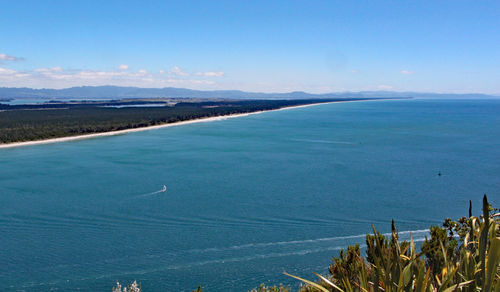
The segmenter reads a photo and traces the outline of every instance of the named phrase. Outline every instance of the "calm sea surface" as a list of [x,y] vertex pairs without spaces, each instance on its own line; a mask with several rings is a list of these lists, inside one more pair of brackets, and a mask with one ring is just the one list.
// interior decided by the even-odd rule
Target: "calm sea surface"
[[[481,198],[485,192],[497,207],[500,202],[500,101],[441,101],[415,100],[340,103],[267,113],[239,118],[81,141],[0,150],[0,291],[38,291],[61,290],[109,291],[116,282],[140,281],[145,291],[190,291],[202,283],[205,291],[245,291],[261,284],[298,284],[295,280],[282,276],[283,271],[314,279],[312,272],[326,273],[332,256],[348,244],[365,242],[363,234],[371,231],[371,224],[383,232],[389,231],[392,218],[400,231],[412,231],[415,239],[422,240],[429,225],[438,224],[446,217],[456,218],[467,213],[469,198],[477,215]],[[166,185],[167,193],[156,192]]]

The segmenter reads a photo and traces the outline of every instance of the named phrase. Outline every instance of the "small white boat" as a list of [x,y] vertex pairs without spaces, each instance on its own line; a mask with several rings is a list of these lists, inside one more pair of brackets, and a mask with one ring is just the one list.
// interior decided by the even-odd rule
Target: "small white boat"
[[166,192],[167,188],[166,189],[166,185],[164,185],[161,191],[162,192]]

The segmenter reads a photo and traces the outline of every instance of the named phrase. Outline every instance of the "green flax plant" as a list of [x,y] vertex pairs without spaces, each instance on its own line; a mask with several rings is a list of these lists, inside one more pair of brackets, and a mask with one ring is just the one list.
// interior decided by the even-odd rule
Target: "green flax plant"
[[304,292],[320,291],[327,292],[333,291],[350,292],[369,292],[382,291],[387,292],[414,291],[418,292],[485,291],[491,291],[500,292],[500,244],[499,219],[500,213],[495,213],[496,209],[491,208],[485,195],[483,199],[483,215],[479,218],[472,215],[469,207],[469,218],[464,217],[455,222],[449,219],[444,222],[443,227],[434,226],[430,228],[430,238],[426,238],[418,252],[412,237],[409,242],[400,240],[393,221],[391,237],[386,237],[373,228],[373,235],[366,235],[366,257],[362,257],[359,245],[349,246],[346,251],[342,250],[338,258],[334,258],[329,268],[330,276],[324,276],[316,274],[320,279],[315,282],[285,273],[285,275],[298,279],[306,284],[299,291]]

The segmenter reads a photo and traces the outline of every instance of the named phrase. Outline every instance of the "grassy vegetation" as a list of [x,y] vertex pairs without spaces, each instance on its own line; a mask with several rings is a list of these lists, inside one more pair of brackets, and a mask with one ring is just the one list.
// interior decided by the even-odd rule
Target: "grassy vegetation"
[[124,102],[110,103],[64,103],[37,105],[22,105],[12,106],[0,104],[0,143],[6,143],[39,140],[120,130],[144,127],[201,118],[276,109],[290,106],[303,105],[315,103],[337,101],[349,99],[310,99],[308,100],[260,100],[228,101],[180,102],[174,106],[154,107],[135,107],[117,108],[103,107],[103,105],[120,105]]
[[473,216],[469,209],[469,216],[461,218],[457,221],[447,219],[442,227],[434,226],[430,227],[430,238],[426,238],[418,252],[413,240],[400,242],[393,222],[392,233],[389,239],[373,229],[375,234],[366,236],[366,257],[362,257],[359,245],[351,246],[341,251],[339,257],[335,258],[329,268],[330,276],[317,275],[320,279],[315,282],[309,281],[296,276],[286,274],[307,284],[299,290],[303,292],[320,291],[324,292],[335,291],[360,291],[364,292],[379,291],[424,291],[441,292],[462,291],[466,292],[479,291],[500,291],[500,223],[498,210],[490,207],[485,194],[483,202],[483,214],[480,218]]

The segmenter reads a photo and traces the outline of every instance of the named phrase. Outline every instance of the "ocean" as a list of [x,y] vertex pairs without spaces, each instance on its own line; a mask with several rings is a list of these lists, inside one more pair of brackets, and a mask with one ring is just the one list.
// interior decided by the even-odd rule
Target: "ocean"
[[[474,214],[479,215],[482,196],[486,193],[493,204],[499,206],[500,196],[500,100],[394,100],[337,103],[278,111],[219,121],[200,123],[93,139],[0,150],[0,291],[110,291],[117,281],[124,284],[137,280],[145,291],[190,291],[200,285],[207,291],[247,291],[261,283],[297,286],[299,282],[283,275],[283,271],[310,279],[316,279],[312,272],[327,274],[332,257],[349,244],[364,244],[364,234],[371,232],[372,225],[382,232],[389,232],[393,218],[402,237],[423,241],[430,225],[438,225],[446,218],[457,218],[468,215],[468,201],[472,200]],[[167,192],[159,192],[165,184]]]

